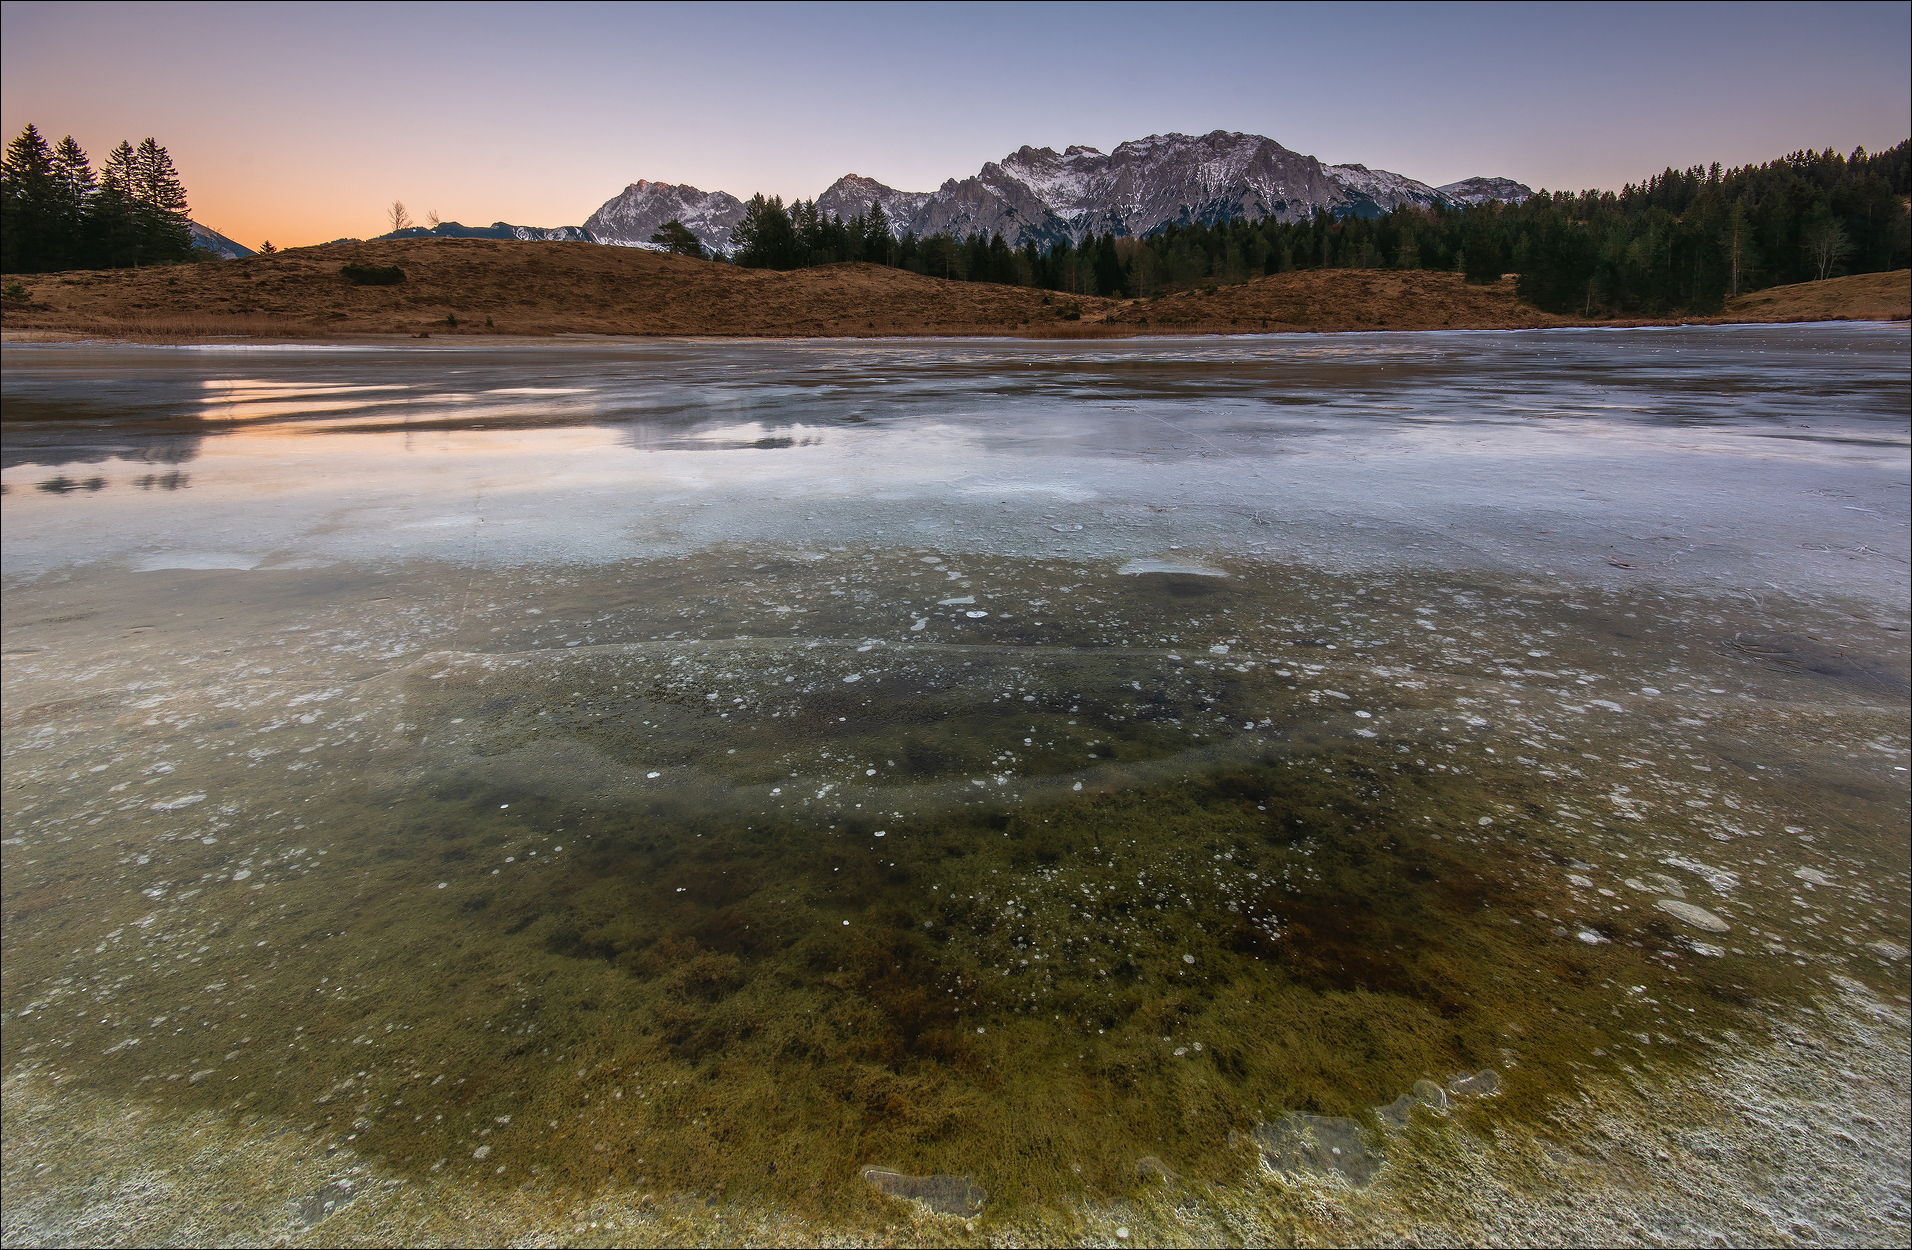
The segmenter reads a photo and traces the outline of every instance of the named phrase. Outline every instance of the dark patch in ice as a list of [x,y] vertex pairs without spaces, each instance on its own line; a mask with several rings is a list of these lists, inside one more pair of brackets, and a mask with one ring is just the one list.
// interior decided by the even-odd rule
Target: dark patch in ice
[[1795,634],[1781,633],[1764,634],[1738,633],[1726,647],[1729,652],[1750,657],[1768,668],[1803,676],[1815,676],[1882,695],[1905,699],[1912,689],[1906,673],[1889,671],[1875,662],[1853,655],[1846,649]]
[[1341,1177],[1357,1188],[1368,1186],[1386,1158],[1365,1145],[1360,1125],[1351,1119],[1294,1113],[1272,1124],[1257,1125],[1252,1133],[1265,1163],[1274,1171],[1300,1176]]
[[875,1167],[866,1167],[862,1173],[864,1179],[886,1196],[923,1202],[931,1211],[970,1218],[979,1213],[987,1197],[986,1191],[970,1177],[945,1174],[914,1176]]

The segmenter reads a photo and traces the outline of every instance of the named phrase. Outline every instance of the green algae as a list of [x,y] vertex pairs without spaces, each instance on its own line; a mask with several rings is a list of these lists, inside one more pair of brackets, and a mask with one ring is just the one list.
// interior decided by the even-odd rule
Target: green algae
[[[482,1183],[618,1184],[772,1199],[851,1221],[881,1218],[862,1168],[977,1177],[995,1218],[1136,1191],[1141,1157],[1208,1184],[1255,1174],[1240,1137],[1291,1112],[1361,1120],[1417,1083],[1494,1067],[1504,1091],[1457,1113],[1482,1127],[1543,1123],[1558,1099],[1634,1064],[1693,1065],[1726,1032],[1757,1033],[1768,1004],[1796,999],[1827,962],[1900,994],[1904,972],[1741,904],[1794,818],[1889,880],[1904,864],[1862,835],[1903,816],[1903,797],[1823,758],[1802,766],[1800,726],[1842,748],[1886,733],[1883,713],[1862,700],[1814,710],[1747,681],[1742,658],[1646,636],[1633,601],[1587,606],[1526,591],[1251,570],[1220,589],[1161,576],[1116,580],[1082,568],[967,562],[992,616],[934,603],[914,553],[858,553],[856,559],[644,567],[540,582],[531,621],[523,582],[475,587],[497,613],[472,619],[473,579],[407,572],[412,654],[342,676],[329,638],[265,682],[257,639],[208,684],[174,673],[181,695],[9,702],[9,749],[53,752],[47,765],[15,766],[8,824],[7,1059],[127,1096],[283,1120],[419,1175],[449,1168]],[[1625,872],[1661,872],[1672,853],[1739,876],[1730,922],[1784,941],[1705,954],[1651,899],[1621,894]],[[815,606],[793,636],[755,636],[773,576]],[[96,755],[139,791],[137,814],[85,800],[75,783]],[[1648,761],[1710,770],[1647,802]],[[1460,601],[1462,624],[1425,630],[1416,609]],[[1636,692],[1675,668],[1690,690],[1675,700]],[[1604,723],[1586,700],[1608,693],[1638,709]],[[1701,692],[1730,675],[1760,698],[1730,702]],[[119,826],[46,850],[99,812]]]

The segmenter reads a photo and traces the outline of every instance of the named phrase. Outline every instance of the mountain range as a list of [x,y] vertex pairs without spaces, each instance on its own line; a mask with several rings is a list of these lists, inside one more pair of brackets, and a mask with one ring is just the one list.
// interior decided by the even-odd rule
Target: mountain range
[[[1092,147],[1021,148],[969,178],[947,180],[933,192],[901,191],[864,176],[846,173],[815,199],[818,210],[849,218],[880,202],[895,233],[1000,234],[1014,248],[1031,241],[1044,250],[1061,243],[1079,244],[1089,233],[1139,236],[1172,224],[1215,223],[1235,218],[1302,221],[1324,210],[1335,216],[1377,217],[1403,205],[1456,206],[1502,200],[1516,203],[1531,195],[1531,189],[1508,178],[1476,177],[1438,187],[1359,164],[1325,165],[1263,136],[1217,131],[1201,136],[1167,134],[1126,142],[1106,154]],[[709,249],[726,252],[746,206],[733,194],[641,179],[601,206],[584,224],[583,231],[599,243],[649,247],[649,236],[668,220],[680,220]]]
[[431,227],[414,226],[380,236],[386,239],[437,238],[479,238],[530,241],[594,241],[592,236],[581,227],[571,226],[548,228],[519,226],[497,221],[487,227],[468,227],[456,222],[441,222]]

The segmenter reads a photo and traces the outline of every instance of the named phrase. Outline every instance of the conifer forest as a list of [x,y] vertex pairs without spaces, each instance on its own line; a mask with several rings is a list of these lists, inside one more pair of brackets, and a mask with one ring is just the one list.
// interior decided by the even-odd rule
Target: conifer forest
[[51,146],[31,123],[6,148],[3,167],[3,228],[0,232],[0,269],[9,274],[119,268],[194,260],[186,191],[166,149],[149,136],[136,147],[122,140],[96,174],[86,153],[70,136]]

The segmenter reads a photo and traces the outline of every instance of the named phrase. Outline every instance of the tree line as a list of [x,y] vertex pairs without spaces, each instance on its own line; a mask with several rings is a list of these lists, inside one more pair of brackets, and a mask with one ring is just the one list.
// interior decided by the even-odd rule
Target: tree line
[[51,146],[31,123],[6,148],[0,169],[0,270],[9,273],[35,273],[173,263],[194,259],[186,193],[166,149],[149,136],[136,147],[123,140],[109,155],[96,175],[84,150],[69,136]]
[[[1513,271],[1520,297],[1547,310],[1585,315],[1715,311],[1732,295],[1777,285],[1906,267],[1912,260],[1907,211],[1912,141],[1878,154],[1801,151],[1758,166],[1674,168],[1617,192],[1539,193],[1523,203],[1399,208],[1381,216],[1336,218],[1324,211],[1298,222],[1233,220],[1171,224],[1139,238],[1093,233],[1077,245],[1010,247],[999,235],[895,234],[879,202],[847,220],[818,210],[815,202],[754,195],[734,233],[729,261],[748,267],[785,270],[859,260],[955,280],[1030,286],[1074,294],[1137,297],[1240,282],[1289,270],[1335,268],[1458,271],[1470,282],[1490,283]],[[697,243],[681,225],[669,222],[653,241],[692,255]]]

